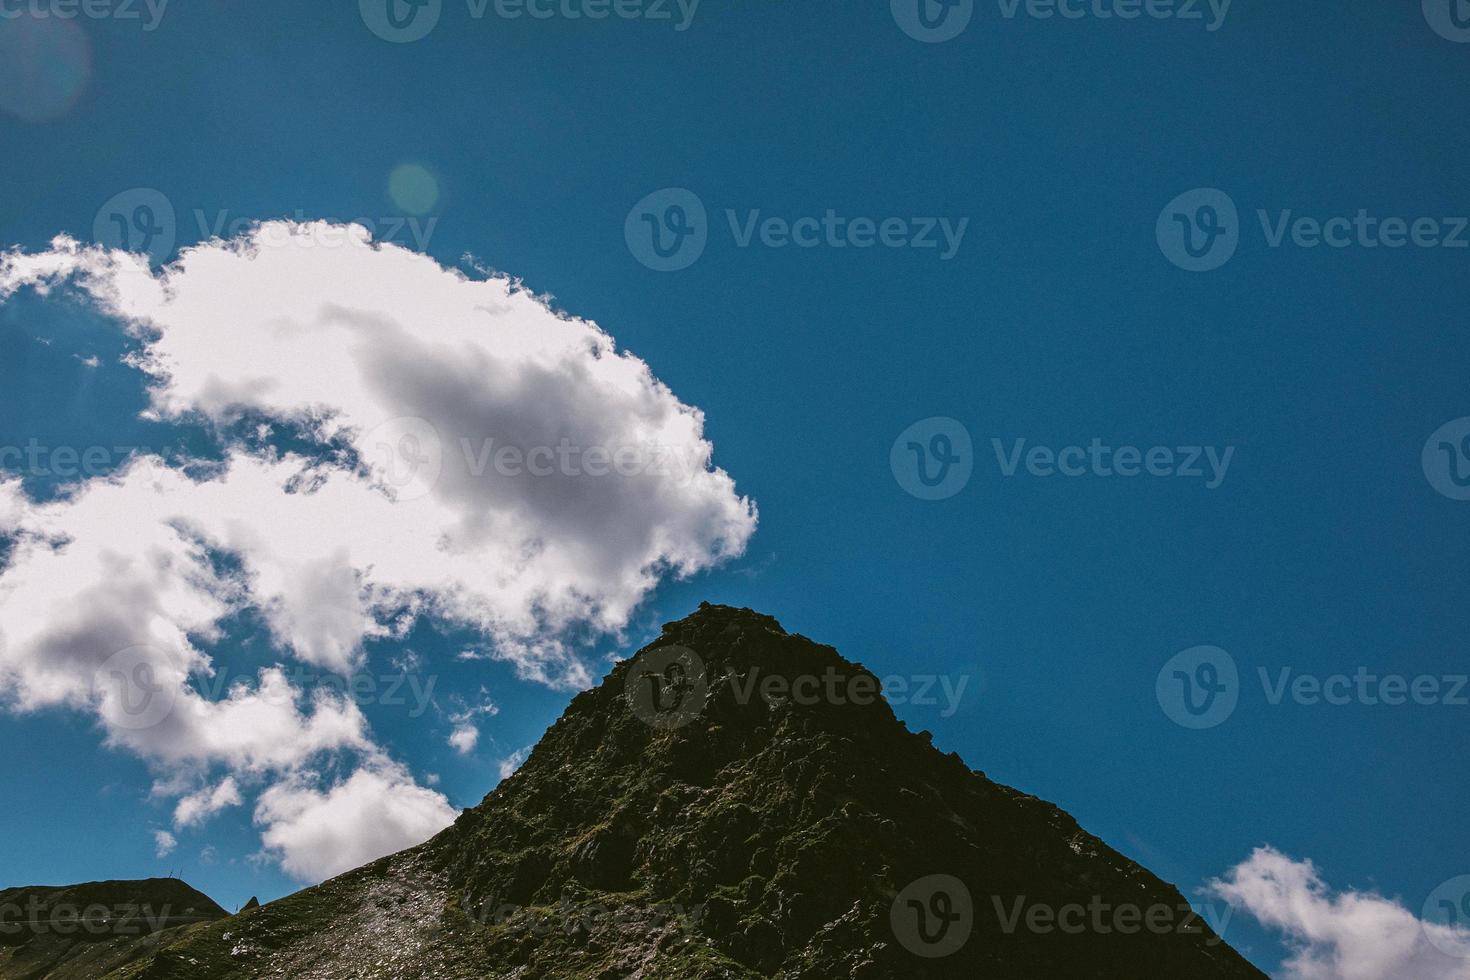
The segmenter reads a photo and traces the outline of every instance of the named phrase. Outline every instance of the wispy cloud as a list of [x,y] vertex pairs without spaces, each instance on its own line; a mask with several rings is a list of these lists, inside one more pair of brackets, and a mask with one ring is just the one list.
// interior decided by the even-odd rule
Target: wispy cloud
[[1270,847],[1263,847],[1208,886],[1208,891],[1258,919],[1264,925],[1283,933],[1291,954],[1283,964],[1283,980],[1470,980],[1470,929],[1424,921],[1399,902],[1372,892],[1330,889],[1311,860],[1295,860]]

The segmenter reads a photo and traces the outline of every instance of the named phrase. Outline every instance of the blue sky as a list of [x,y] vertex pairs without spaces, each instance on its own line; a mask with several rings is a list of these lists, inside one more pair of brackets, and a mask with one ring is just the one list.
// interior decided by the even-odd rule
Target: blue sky
[[[356,5],[210,1],[168,6],[160,21],[81,18],[42,38],[59,60],[0,68],[0,80],[29,83],[0,99],[3,244],[37,252],[61,232],[86,242],[154,188],[171,207],[177,248],[248,219],[367,219],[379,234],[453,267],[498,269],[607,331],[685,402],[704,410],[715,462],[760,509],[745,556],[658,589],[631,615],[623,642],[601,635],[580,651],[597,673],[705,599],[755,607],[885,675],[971,677],[960,706],[902,704],[899,714],[993,778],[1059,803],[1102,838],[1189,893],[1266,845],[1315,864],[1332,888],[1381,892],[1415,912],[1441,883],[1470,871],[1462,817],[1470,798],[1461,770],[1470,706],[1272,701],[1258,674],[1452,676],[1466,672],[1466,503],[1420,463],[1431,433],[1469,415],[1467,301],[1464,163],[1470,132],[1462,105],[1470,48],[1432,30],[1418,5],[1232,4],[1220,25],[1174,18],[1041,18],[980,2],[960,35],[934,44],[907,37],[886,5],[708,3],[682,19],[510,19],[445,0],[435,29],[418,41],[390,44],[368,28]],[[160,860],[152,831],[169,829],[172,803],[148,792],[155,776],[137,755],[111,748],[83,711],[0,712],[0,739],[15,747],[0,775],[5,885],[177,873],[227,906],[299,887],[262,849],[250,799],[185,832]],[[120,358],[139,344],[92,308],[22,292],[0,307],[0,446],[174,446],[216,453],[196,424],[143,420],[146,376]],[[438,681],[432,706],[364,706],[377,740],[457,807],[475,804],[497,781],[499,761],[537,739],[569,694],[520,679],[506,662],[455,659],[478,638],[423,626],[367,647],[374,675],[412,649]],[[1102,445],[1233,451],[1222,478],[1036,474],[996,458],[1026,448]],[[1211,728],[1177,725],[1155,694],[1161,667],[1202,643],[1225,650],[1239,671],[1234,712]],[[911,424],[949,417],[971,441],[968,482],[944,500],[919,499],[889,451]],[[639,261],[634,205],[669,188],[687,189],[704,210],[704,251],[684,269],[660,272]],[[1209,271],[1188,272],[1159,228],[1203,221],[1194,189],[1217,188],[1235,208],[1235,252]],[[830,210],[861,240],[861,218],[937,246],[770,245],[751,222],[825,217]],[[1310,225],[1365,212],[1375,221],[1433,219],[1438,246],[1389,247],[1339,221],[1345,247],[1313,246]],[[1264,969],[1280,970],[1284,946],[1240,912],[1225,935]],[[270,637],[246,616],[215,651],[254,666],[271,661]],[[472,753],[450,748],[451,715],[489,698]],[[17,50],[29,20],[0,20],[0,52]],[[55,487],[10,463],[38,499]],[[672,198],[655,196],[642,212],[661,222]]]

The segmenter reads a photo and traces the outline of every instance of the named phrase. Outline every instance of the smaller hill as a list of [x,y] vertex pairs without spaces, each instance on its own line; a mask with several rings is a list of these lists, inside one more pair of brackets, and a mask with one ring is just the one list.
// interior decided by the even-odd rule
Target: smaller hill
[[0,980],[89,980],[125,967],[183,938],[189,931],[228,917],[228,913],[210,898],[176,878],[158,878],[141,880],[105,881],[63,886],[29,886],[0,890]]

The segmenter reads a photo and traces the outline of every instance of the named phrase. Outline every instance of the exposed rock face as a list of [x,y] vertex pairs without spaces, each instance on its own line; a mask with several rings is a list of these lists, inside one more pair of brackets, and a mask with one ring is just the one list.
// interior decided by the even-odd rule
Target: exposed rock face
[[136,881],[107,881],[61,887],[33,886],[0,890],[0,978],[22,980],[41,978],[91,980],[142,958],[178,940],[197,926],[227,917],[228,913],[203,894],[176,879],[152,879]]
[[704,605],[572,703],[518,772],[438,837],[421,846],[194,933],[120,976],[158,978],[245,977],[785,978],[792,980],[919,978],[1258,978],[1263,976],[1193,916],[1182,894],[1085,832],[1057,807],[995,783],[904,727],[877,693],[878,679],[831,649],[785,632],[774,619],[746,610]]

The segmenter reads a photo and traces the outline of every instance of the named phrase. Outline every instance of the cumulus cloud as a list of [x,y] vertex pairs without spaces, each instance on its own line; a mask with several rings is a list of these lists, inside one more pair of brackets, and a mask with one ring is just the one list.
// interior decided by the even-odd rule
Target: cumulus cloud
[[339,472],[330,486],[287,495],[280,472],[230,459],[229,494],[295,517],[286,529],[239,509],[219,513],[249,569],[251,588],[282,644],[305,660],[337,669],[350,665],[386,602],[417,594],[438,615],[479,628],[527,675],[582,685],[592,678],[559,639],[574,625],[617,631],[663,573],[690,574],[741,552],[755,525],[754,507],[712,461],[701,412],[682,403],[637,359],[591,321],[559,314],[506,278],[473,279],[401,247],[372,244],[362,228],[339,229],[339,247],[323,247],[329,225],[269,222],[232,242],[213,242],[188,250],[163,275],[153,276],[133,257],[60,240],[39,256],[12,253],[0,261],[0,298],[25,285],[47,290],[72,281],[140,338],[138,364],[152,377],[152,410],[163,418],[203,417],[222,424],[252,412],[348,445],[362,463],[358,472]]
[[304,881],[320,881],[422,841],[448,826],[458,815],[441,794],[418,786],[403,768],[382,762],[360,767],[350,777],[323,790],[316,787],[306,775],[271,787],[259,797],[254,819],[265,828],[261,837],[267,851],[275,855],[286,872]]
[[1423,921],[1401,903],[1374,893],[1349,889],[1333,892],[1311,860],[1295,860],[1272,848],[1263,847],[1207,887],[1210,892],[1258,919],[1262,924],[1283,933],[1292,953],[1282,966],[1284,980],[1470,980],[1470,928]]
[[448,738],[448,744],[456,750],[460,755],[466,755],[472,752],[478,744],[479,731],[473,724],[457,724]]
[[[184,828],[239,800],[241,782],[205,782],[220,770],[269,786],[256,807],[270,849],[298,873],[340,867],[307,852],[355,857],[443,826],[449,803],[391,765],[350,698],[296,689],[278,666],[226,680],[224,696],[205,697],[189,682],[216,677],[210,650],[246,612],[263,622],[280,656],[344,675],[363,666],[366,641],[403,636],[419,617],[479,633],[487,655],[510,662],[523,678],[563,687],[586,686],[593,678],[570,638],[618,632],[662,576],[692,574],[741,553],[756,524],[755,507],[713,463],[703,419],[594,323],[559,313],[506,277],[469,277],[402,248],[372,243],[361,227],[268,222],[231,241],[205,242],[159,273],[138,257],[57,239],[46,251],[0,253],[0,303],[22,289],[70,303],[78,299],[117,321],[135,340],[133,362],[149,380],[150,415],[161,422],[203,422],[219,436],[218,458],[183,465],[146,454],[41,504],[27,498],[19,481],[0,479],[0,534],[13,542],[0,576],[0,705],[23,712],[62,707],[91,711],[110,742],[185,776],[169,782],[181,795],[174,818]],[[312,788],[314,759],[346,753],[374,762],[329,791]],[[319,818],[363,799],[366,789],[383,789],[383,826]],[[453,745],[467,753],[479,736],[470,716],[456,720]]]
[[174,814],[175,827],[186,828],[200,825],[214,815],[231,806],[241,805],[243,801],[236,780],[232,777],[227,777],[213,788],[207,787],[184,797],[177,804]]
[[155,853],[156,857],[161,859],[166,857],[174,851],[177,845],[177,840],[171,833],[162,830],[154,831]]

